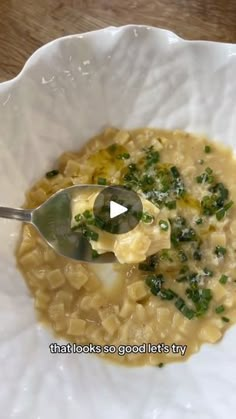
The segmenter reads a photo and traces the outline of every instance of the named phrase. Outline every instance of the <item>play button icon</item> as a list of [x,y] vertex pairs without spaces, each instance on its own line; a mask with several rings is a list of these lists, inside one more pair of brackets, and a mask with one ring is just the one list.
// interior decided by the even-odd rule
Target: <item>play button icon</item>
[[112,234],[123,234],[128,232],[135,228],[139,222],[143,209],[141,199],[137,193],[122,186],[110,186],[104,188],[98,195],[95,200],[93,210],[95,218],[96,216],[97,225],[100,225],[100,228]]
[[124,206],[117,203],[113,201],[111,201],[110,204],[110,218],[112,219],[128,211],[128,208],[124,207]]

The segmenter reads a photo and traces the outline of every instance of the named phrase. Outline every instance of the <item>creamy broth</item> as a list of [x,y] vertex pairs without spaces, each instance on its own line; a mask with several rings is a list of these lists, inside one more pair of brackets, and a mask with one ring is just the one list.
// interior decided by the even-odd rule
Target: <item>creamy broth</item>
[[[234,181],[236,170],[236,162],[231,151],[209,141],[205,138],[178,131],[170,132],[152,129],[125,131],[109,128],[89,142],[85,149],[78,153],[68,152],[59,157],[58,169],[50,172],[33,186],[27,194],[25,208],[35,208],[58,190],[74,184],[87,183],[126,184],[154,202],[166,219],[170,219],[172,240],[171,249],[161,251],[141,264],[116,264],[113,268],[117,277],[113,287],[107,287],[91,267],[59,256],[42,240],[34,228],[28,225],[24,226],[17,252],[18,265],[33,295],[39,319],[51,326],[56,334],[78,344],[115,345],[140,345],[144,343],[173,345],[187,345],[185,356],[174,353],[153,353],[100,355],[127,365],[161,365],[170,362],[184,360],[197,351],[204,342],[214,343],[220,340],[228,327],[236,322],[236,207],[231,201],[236,202],[236,186]],[[125,154],[125,159],[116,157]],[[146,174],[149,178],[142,178]]]

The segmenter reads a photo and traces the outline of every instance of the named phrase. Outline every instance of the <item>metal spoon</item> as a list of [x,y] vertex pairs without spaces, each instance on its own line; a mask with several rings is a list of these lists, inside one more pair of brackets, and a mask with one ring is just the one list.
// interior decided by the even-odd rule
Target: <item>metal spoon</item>
[[37,208],[28,210],[3,207],[0,206],[0,218],[7,218],[22,221],[34,225],[38,231],[45,240],[58,254],[74,259],[85,262],[96,263],[113,263],[117,261],[113,253],[105,253],[96,258],[93,257],[92,248],[88,240],[82,236],[82,234],[71,231],[71,201],[74,196],[78,196],[79,193],[86,191],[86,189],[98,191],[105,188],[104,186],[96,185],[76,185],[59,191],[54,194],[46,201]]

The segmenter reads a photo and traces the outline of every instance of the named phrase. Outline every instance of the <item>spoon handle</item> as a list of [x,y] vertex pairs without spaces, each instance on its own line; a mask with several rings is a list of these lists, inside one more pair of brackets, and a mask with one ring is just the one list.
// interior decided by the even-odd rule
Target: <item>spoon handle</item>
[[4,218],[17,220],[25,222],[31,222],[32,218],[32,212],[31,210],[19,209],[10,208],[6,207],[1,207],[0,205],[0,218]]

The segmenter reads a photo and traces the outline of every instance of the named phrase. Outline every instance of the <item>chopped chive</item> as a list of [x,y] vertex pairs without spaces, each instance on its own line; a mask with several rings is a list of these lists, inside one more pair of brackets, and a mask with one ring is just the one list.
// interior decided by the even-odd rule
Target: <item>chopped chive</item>
[[212,298],[212,293],[211,289],[209,289],[205,288],[207,289],[202,289],[201,294],[202,298],[207,299],[205,300],[210,301]]
[[218,258],[223,257],[226,253],[227,252],[226,248],[225,248],[221,246],[216,246],[214,253],[215,253]]
[[178,170],[175,166],[174,166],[170,168],[170,170],[174,178],[179,178],[180,176],[180,174]]
[[207,152],[207,154],[210,153],[212,151],[211,147],[208,145],[206,145],[204,150],[206,154]]
[[188,259],[187,255],[186,254],[183,250],[181,250],[178,252],[178,256],[181,262],[183,263],[187,261]]
[[113,143],[115,144],[111,144],[108,148],[107,150],[111,153],[114,153],[115,152],[117,148],[117,144]]
[[78,215],[75,215],[74,219],[76,219],[74,220],[78,222],[82,221],[82,217],[83,219],[82,214],[77,214]]
[[164,363],[159,363],[157,366],[160,368],[162,368],[164,365]]
[[152,294],[156,295],[160,292],[162,285],[164,281],[164,278],[162,274],[151,274],[150,276],[149,274],[145,281],[149,288],[152,293]]
[[83,213],[84,218],[88,219],[89,218],[93,217],[92,212],[88,210],[85,210]]
[[94,231],[89,229],[90,228],[86,228],[84,232],[84,235],[87,239],[95,241],[98,241],[99,235],[98,233]]
[[181,310],[181,312],[184,316],[190,320],[195,316],[195,312],[191,309],[185,305],[184,305]]
[[235,202],[231,201],[230,202],[216,212],[216,217],[218,221],[221,221],[224,217],[226,213],[231,207],[234,203]]
[[107,183],[107,182],[106,178],[99,177],[97,180],[97,183],[100,185],[106,185]]
[[118,155],[117,156],[116,158],[120,160],[125,160],[130,158],[130,154],[126,152],[123,153]]
[[217,307],[216,306],[215,311],[218,315],[219,314],[223,312],[224,312],[225,309],[223,305],[221,305]]
[[154,150],[154,148],[155,147],[151,146],[148,148],[144,149],[144,150],[146,153],[146,162],[145,167],[148,168],[153,165],[159,162],[160,156],[158,151]]
[[227,317],[223,316],[221,317],[222,321],[223,321],[227,323],[231,320]]
[[168,231],[169,227],[169,226],[168,222],[164,220],[160,220],[159,223],[159,227],[160,225],[161,230],[166,231]]
[[151,223],[154,219],[154,217],[146,212],[144,212],[141,216],[141,220],[145,223]]
[[58,175],[59,173],[59,171],[54,169],[55,170],[52,170],[46,173],[46,177],[49,179],[53,177]]
[[177,307],[180,311],[182,308],[185,304],[184,300],[180,297],[178,297],[175,303],[176,309]]
[[219,281],[221,284],[226,284],[228,280],[228,276],[223,274],[220,278]]
[[214,273],[212,273],[214,272],[209,269],[205,267],[204,270],[203,270],[206,276],[212,277]]
[[165,205],[168,209],[173,210],[171,209],[176,209],[176,201],[174,200],[172,201],[166,202]]
[[198,218],[195,222],[197,225],[201,225],[203,223],[203,219],[202,218]]
[[170,289],[167,289],[163,288],[163,290],[162,288],[158,294],[161,298],[161,299],[166,300],[170,300],[175,299],[173,298],[177,296],[177,294],[175,292]]
[[92,257],[93,259],[99,257],[99,253],[95,250],[93,248],[92,253]]
[[196,260],[200,261],[202,258],[201,250],[199,248],[197,249],[193,252],[193,259]]
[[186,305],[184,301],[181,297],[178,297],[175,303],[176,308],[186,317],[190,320],[194,317],[195,313],[195,312]]

